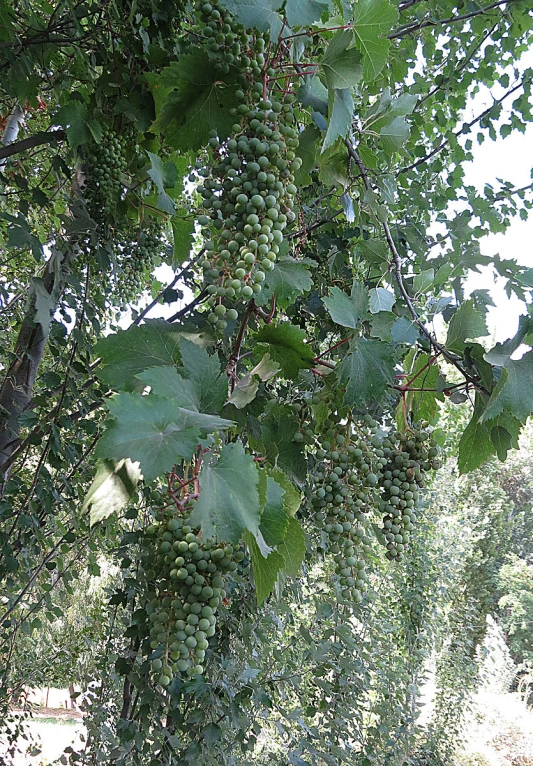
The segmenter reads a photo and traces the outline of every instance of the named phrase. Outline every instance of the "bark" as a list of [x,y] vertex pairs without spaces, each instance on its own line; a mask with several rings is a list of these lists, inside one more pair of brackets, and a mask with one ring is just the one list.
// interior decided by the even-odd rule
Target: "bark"
[[[10,459],[20,440],[21,426],[19,422],[19,416],[30,404],[34,384],[46,345],[46,336],[41,325],[35,322],[36,313],[35,298],[31,297],[28,303],[15,346],[13,360],[6,370],[0,389],[0,497],[3,484],[9,476],[11,465]],[[56,307],[62,290],[66,273],[66,258],[58,275],[50,261],[43,278],[43,285],[49,294],[55,293],[57,297]]]
[[[46,345],[46,334],[41,324],[36,322],[36,300],[34,292],[30,287],[28,301],[13,353],[13,361],[8,365],[0,386],[0,499],[12,465],[12,456],[20,441],[21,426],[19,422],[19,416],[30,404],[34,384]],[[51,297],[50,306],[52,315],[58,305],[64,285],[70,259],[65,253],[59,266],[57,253],[48,262],[41,284]],[[1,143],[5,146],[12,145],[17,139],[24,114],[21,108],[16,106],[6,124]],[[73,192],[74,196],[79,193],[78,179],[75,179]],[[7,159],[0,159],[0,171],[1,171]]]

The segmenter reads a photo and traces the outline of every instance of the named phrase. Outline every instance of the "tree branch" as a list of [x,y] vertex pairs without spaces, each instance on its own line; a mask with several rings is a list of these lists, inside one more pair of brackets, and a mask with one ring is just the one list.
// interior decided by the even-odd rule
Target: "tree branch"
[[[433,347],[441,353],[461,374],[472,386],[488,394],[487,390],[480,385],[478,381],[468,374],[455,356],[447,350],[445,346],[439,343],[433,334],[429,331],[421,320],[411,299],[403,281],[401,257],[397,249],[387,219],[382,224],[386,239],[392,258],[391,268],[394,272],[399,291],[412,317],[414,322]],[[345,141],[350,156],[356,164],[360,172],[365,188],[371,191],[371,186],[366,168],[350,141]]]
[[388,39],[398,39],[424,28],[445,25],[467,20],[486,13],[491,10],[503,5],[509,5],[518,0],[498,0],[481,9],[467,13],[442,19],[428,19],[418,22],[404,25],[388,35]]
[[39,146],[65,140],[66,136],[66,132],[62,128],[48,132],[40,132],[29,137],[0,148],[0,160],[5,159],[9,157]]

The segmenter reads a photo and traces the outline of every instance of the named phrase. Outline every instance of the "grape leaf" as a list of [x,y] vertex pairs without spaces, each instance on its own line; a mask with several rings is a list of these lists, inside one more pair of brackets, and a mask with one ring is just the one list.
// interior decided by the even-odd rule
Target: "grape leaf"
[[[270,32],[271,40],[276,40],[282,30],[282,20],[280,16],[276,11],[280,9],[284,0],[221,0],[221,5],[227,9],[246,29],[255,28],[262,32]],[[290,30],[285,26],[285,31],[290,35]]]
[[353,119],[354,105],[352,93],[350,89],[334,89],[329,91],[329,116],[328,127],[321,151],[322,153],[332,146],[339,137],[344,138]]
[[87,106],[80,101],[73,100],[62,106],[55,114],[53,118],[53,124],[62,126],[66,128],[67,138],[72,149],[76,149],[77,147],[90,141],[91,136],[88,128],[87,115]]
[[355,344],[355,349],[344,358],[338,368],[340,384],[347,386],[344,399],[345,405],[354,406],[363,404],[373,399],[379,401],[386,389],[387,385],[394,381],[394,361],[391,348],[389,344],[360,337]]
[[289,478],[283,471],[278,468],[268,468],[268,475],[274,479],[283,489],[285,493],[283,497],[284,506],[286,511],[289,516],[295,516],[301,506],[302,498],[300,492]]
[[283,556],[276,551],[271,551],[265,558],[262,554],[259,546],[255,538],[250,532],[246,531],[243,536],[243,538],[249,550],[252,563],[253,573],[258,604],[261,605],[268,597],[271,593],[278,578],[280,570],[284,568],[285,560]]
[[467,473],[480,467],[490,456],[494,454],[495,449],[491,439],[489,431],[485,425],[480,421],[480,416],[483,411],[483,405],[480,397],[476,395],[474,412],[470,421],[463,433],[459,442],[458,449],[458,467],[461,474]]
[[147,173],[154,183],[159,191],[158,204],[158,208],[171,215],[175,214],[176,210],[174,202],[165,190],[165,184],[167,181],[165,169],[162,160],[154,153],[147,151],[147,154],[150,160],[151,166]]
[[329,6],[328,0],[287,0],[285,9],[287,20],[291,27],[304,26],[310,26],[315,22],[319,20],[324,12],[328,10]]
[[334,322],[344,327],[355,329],[358,325],[362,317],[366,314],[368,307],[368,295],[366,290],[362,284],[354,283],[350,297],[342,292],[339,288],[335,287],[331,288],[329,297],[324,298],[323,302],[331,317]]
[[183,369],[187,378],[193,382],[199,398],[198,408],[201,412],[214,413],[221,409],[226,401],[228,390],[227,376],[222,374],[220,363],[216,354],[209,355],[206,350],[182,337],[180,345]]
[[369,309],[372,314],[375,314],[379,312],[390,312],[395,302],[395,294],[385,288],[379,287],[377,288],[373,288],[369,290]]
[[172,221],[173,243],[173,266],[180,265],[186,261],[190,255],[192,245],[194,230],[194,221],[176,217]]
[[256,335],[257,342],[261,344],[267,344],[271,358],[280,365],[281,372],[285,377],[292,378],[297,377],[299,370],[311,367],[314,354],[312,348],[303,342],[306,336],[305,331],[287,322],[283,322],[277,325],[265,325]]
[[384,263],[388,263],[390,255],[387,243],[385,241],[376,239],[362,240],[357,244],[362,257],[370,263],[383,268]]
[[259,472],[261,477],[266,481],[266,501],[261,514],[260,530],[267,545],[273,547],[282,542],[288,522],[289,517],[286,511],[284,501],[285,491],[281,485],[277,483],[273,477],[266,475],[266,471],[264,470]]
[[170,92],[152,128],[155,132],[164,133],[168,143],[181,151],[199,149],[207,143],[210,131],[215,128],[222,140],[230,134],[234,120],[229,111],[239,105],[235,95],[236,87],[226,80],[222,81],[213,61],[199,48],[192,53],[182,56],[162,72],[162,84],[177,89]]
[[493,349],[487,352],[484,357],[486,361],[493,365],[505,367],[512,355],[523,342],[527,335],[533,331],[533,318],[527,315],[521,315],[519,318],[519,326],[517,332],[513,338],[507,340],[503,343],[496,344]]
[[340,89],[340,90],[353,88],[360,82],[363,76],[362,56],[354,45],[354,36],[352,30],[344,30],[336,33],[329,43],[324,56],[319,65],[324,74],[328,90]]
[[[437,400],[443,400],[443,394],[434,391],[440,374],[438,365],[434,364],[428,365],[430,358],[428,354],[422,353],[417,355],[415,362],[411,369],[414,352],[410,351],[404,361],[404,369],[409,372],[405,381],[414,379],[413,387],[426,389],[422,391],[407,391],[405,395],[405,413],[413,413],[414,420],[432,420],[437,410]],[[399,430],[404,431],[407,425],[404,414],[404,407],[400,401],[397,412],[397,421]]]
[[257,467],[252,456],[246,453],[241,443],[229,443],[222,448],[218,457],[212,454],[204,460],[199,476],[200,494],[192,512],[191,526],[201,526],[204,537],[215,537],[219,540],[237,544],[241,538],[245,528],[255,536],[259,532],[260,514],[260,506],[258,488],[259,477]]
[[381,71],[386,63],[390,44],[386,37],[397,20],[398,12],[385,0],[358,0],[353,7],[353,19],[355,39],[358,47],[363,55],[364,75],[366,81],[374,80]]
[[96,355],[101,357],[104,366],[96,369],[96,374],[101,380],[112,388],[130,390],[139,383],[135,379],[136,375],[146,369],[157,366],[167,366],[177,363],[180,359],[179,341],[181,333],[171,324],[161,319],[147,320],[142,326],[136,326],[101,339],[95,346]]
[[305,533],[302,527],[296,518],[290,518],[288,523],[287,528],[283,542],[277,548],[278,552],[283,556],[284,562],[283,568],[290,576],[295,577],[299,575],[301,566],[305,557],[306,551],[306,542]]
[[317,144],[321,134],[317,127],[312,124],[308,124],[299,136],[299,145],[295,152],[298,157],[302,160],[302,164],[295,173],[295,184],[299,187],[303,187],[308,185],[312,182],[309,173],[314,167],[316,163]]
[[198,410],[201,405],[201,396],[194,381],[182,378],[174,368],[164,367],[158,367],[143,372],[137,377],[150,386],[153,394],[170,399],[174,402],[182,427],[195,426],[205,433],[211,433],[217,430],[223,430],[234,425],[233,421],[227,420],[212,414],[203,413]]
[[154,395],[144,396],[134,393],[120,393],[107,402],[107,406],[113,419],[108,425],[96,446],[95,454],[99,457],[120,460],[126,458],[139,462],[144,479],[147,483],[169,470],[181,459],[190,460],[198,444],[200,433],[199,429],[186,422],[174,402]]
[[301,444],[293,441],[294,435],[299,429],[299,424],[289,407],[280,406],[273,409],[261,427],[262,441],[269,461],[286,473],[289,478],[300,484],[305,481],[307,470],[307,463],[303,453]]
[[90,507],[90,525],[92,526],[99,521],[109,517],[113,512],[121,510],[134,496],[141,475],[138,463],[127,459],[120,460],[118,463],[109,459],[97,461],[96,475],[86,494],[82,507],[82,512]]
[[263,306],[271,302],[273,296],[276,296],[276,304],[283,308],[291,304],[298,295],[311,290],[313,282],[309,268],[316,268],[316,262],[310,259],[297,260],[287,255],[279,258],[274,269],[267,274],[263,289],[256,299],[256,303]]
[[529,351],[519,360],[509,360],[503,370],[501,377],[490,398],[482,417],[483,422],[493,420],[504,411],[512,415],[523,424],[533,411],[533,351]]
[[453,315],[449,325],[446,345],[449,350],[459,352],[463,352],[466,339],[473,339],[487,335],[488,331],[485,320],[482,314],[475,308],[473,300],[468,300],[463,303]]
[[274,376],[279,370],[279,365],[271,360],[269,354],[266,354],[260,362],[237,383],[227,402],[240,409],[248,405],[255,397],[261,381],[265,382]]
[[163,366],[148,369],[137,375],[136,377],[150,387],[153,394],[174,400],[178,406],[193,410],[199,408],[199,397],[194,385],[194,382],[179,375],[175,367]]

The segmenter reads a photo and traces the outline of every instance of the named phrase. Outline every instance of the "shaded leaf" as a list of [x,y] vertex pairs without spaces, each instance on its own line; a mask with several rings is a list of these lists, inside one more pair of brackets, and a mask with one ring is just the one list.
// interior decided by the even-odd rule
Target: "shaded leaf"
[[372,314],[384,311],[387,312],[391,311],[396,299],[394,293],[385,288],[379,287],[377,288],[373,288],[368,291],[369,297],[369,309]]
[[228,383],[226,375],[222,373],[220,363],[216,354],[211,355],[198,345],[182,337],[180,346],[183,370],[187,378],[193,382],[199,398],[198,408],[201,412],[214,413],[221,409],[226,401],[228,390]]
[[250,532],[246,531],[243,536],[245,542],[250,553],[251,560],[258,604],[261,605],[268,597],[271,593],[278,578],[279,573],[285,564],[285,560],[283,556],[276,551],[271,551],[265,558],[262,554],[256,539]]
[[86,494],[82,507],[82,512],[90,507],[90,526],[108,517],[114,512],[121,510],[134,496],[141,475],[138,463],[128,459],[117,461],[105,459],[97,462],[96,475]]
[[129,390],[139,383],[134,379],[137,374],[151,367],[173,365],[180,360],[180,351],[179,347],[180,333],[173,325],[163,320],[149,320],[141,326],[136,326],[101,339],[95,346],[96,355],[102,357],[103,367],[97,368],[96,373],[101,380],[112,388]]
[[221,5],[227,9],[246,29],[255,28],[262,32],[270,32],[270,35],[273,40],[277,39],[282,29],[282,20],[280,16],[276,11],[280,9],[284,0],[221,0]]
[[480,420],[480,416],[483,410],[483,405],[478,395],[476,395],[476,403],[473,415],[462,435],[458,447],[458,467],[461,474],[467,473],[480,467],[490,456],[494,454],[495,449],[486,426]]
[[259,532],[260,514],[260,506],[258,489],[259,475],[253,457],[245,452],[241,443],[229,443],[222,448],[218,457],[212,454],[205,459],[199,474],[200,494],[191,514],[191,526],[201,526],[204,537],[215,537],[219,540],[238,544],[246,528],[255,536]]
[[290,518],[288,523],[283,542],[277,548],[278,552],[282,555],[284,562],[283,569],[292,577],[298,577],[306,552],[306,542],[305,533],[301,525],[296,518]]
[[449,325],[446,345],[449,350],[459,352],[463,351],[466,339],[474,339],[487,335],[488,331],[485,320],[482,314],[476,309],[472,300],[468,300],[463,303],[453,315]]
[[112,398],[107,404],[112,419],[98,442],[95,453],[99,457],[120,460],[126,458],[140,463],[140,469],[145,481],[149,482],[158,476],[170,470],[181,459],[190,460],[196,449],[199,438],[199,429],[184,422],[174,401],[151,395],[145,396],[133,393],[121,393]]
[[354,45],[354,36],[352,30],[343,30],[336,33],[330,41],[323,58],[319,65],[324,74],[328,90],[337,89],[341,90],[354,88],[361,80],[363,76],[362,55]]
[[346,295],[339,288],[335,287],[331,288],[329,296],[323,299],[324,304],[334,322],[342,326],[354,329],[357,327],[362,317],[366,314],[368,307],[368,294],[364,286],[358,283],[354,283],[352,290],[351,296]]
[[298,375],[299,370],[311,367],[314,356],[313,349],[304,343],[306,334],[304,330],[287,322],[276,325],[265,325],[256,335],[256,342],[268,345],[271,358],[280,365],[281,372],[285,377],[294,378]]
[[335,89],[330,91],[329,106],[329,118],[327,132],[321,150],[323,152],[328,148],[332,146],[339,137],[344,138],[351,124],[353,118],[354,104],[351,90],[347,89]]
[[267,545],[273,547],[281,543],[284,537],[288,522],[289,517],[286,511],[284,499],[285,493],[285,489],[271,476],[266,476],[266,501],[261,514],[260,530]]
[[339,366],[339,375],[340,383],[346,386],[344,401],[346,405],[355,406],[363,404],[371,400],[379,401],[386,389],[387,385],[394,381],[394,361],[391,348],[388,344],[378,341],[361,338],[354,343],[355,349],[345,357]]
[[504,411],[512,415],[523,424],[533,411],[533,351],[530,351],[519,360],[509,360],[495,389],[492,394],[482,417],[483,421],[493,420]]
[[274,376],[279,370],[279,365],[271,360],[269,354],[266,354],[258,364],[237,383],[227,402],[232,404],[239,409],[243,408],[255,398],[259,385],[259,381],[265,382]]

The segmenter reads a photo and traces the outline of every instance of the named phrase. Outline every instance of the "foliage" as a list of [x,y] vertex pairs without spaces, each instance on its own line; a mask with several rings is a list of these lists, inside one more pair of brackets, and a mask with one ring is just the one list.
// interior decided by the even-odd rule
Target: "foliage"
[[[498,570],[507,552],[519,552],[517,527],[531,524],[523,502],[512,520],[505,515],[503,491],[458,478],[450,536],[442,538],[438,517],[424,512],[427,484],[440,465],[438,420],[453,421],[459,472],[473,471],[490,459],[506,460],[533,409],[531,270],[496,256],[491,265],[525,310],[515,337],[490,349],[485,318],[491,296],[478,289],[465,301],[464,284],[470,272],[488,263],[478,243],[486,233],[505,232],[516,215],[527,219],[533,192],[501,180],[480,192],[464,183],[464,167],[477,143],[523,129],[530,120],[531,73],[519,61],[531,43],[533,16],[527,0],[459,7],[448,0],[426,5],[412,0],[339,2],[280,0],[50,2],[0,2],[0,113],[4,130],[0,158],[0,308],[2,371],[0,394],[0,711],[9,729],[9,703],[27,671],[21,653],[33,636],[53,635],[82,578],[99,575],[101,560],[119,568],[120,579],[107,603],[94,605],[102,618],[93,638],[99,650],[84,682],[89,736],[82,752],[68,754],[72,763],[317,763],[396,763],[412,754],[426,653],[446,634],[439,662],[440,695],[429,744],[438,750],[454,730],[449,711],[477,681],[476,649],[483,640],[486,614],[496,609]],[[475,93],[498,82],[503,90],[485,110],[465,118]],[[453,554],[457,530],[458,517],[470,533]],[[153,274],[160,264],[173,274],[165,286]],[[446,328],[442,340],[431,332],[434,320]],[[450,415],[444,399],[469,413]],[[15,741],[22,725],[19,719],[8,737]]]

